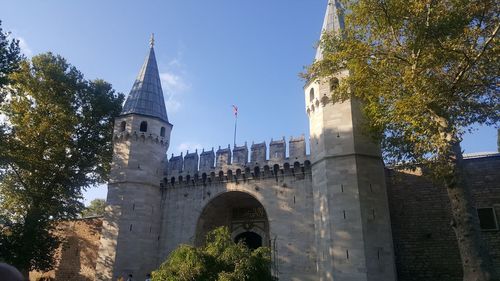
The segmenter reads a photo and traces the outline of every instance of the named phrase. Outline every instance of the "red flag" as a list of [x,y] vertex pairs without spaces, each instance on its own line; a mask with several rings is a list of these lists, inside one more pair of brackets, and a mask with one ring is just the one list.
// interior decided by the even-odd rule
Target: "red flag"
[[238,107],[234,105],[232,105],[233,109],[233,113],[236,118],[238,114]]

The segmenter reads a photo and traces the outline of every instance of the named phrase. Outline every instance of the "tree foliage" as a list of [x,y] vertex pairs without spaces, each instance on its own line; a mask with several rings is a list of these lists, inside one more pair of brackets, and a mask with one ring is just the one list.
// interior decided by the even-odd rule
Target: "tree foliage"
[[271,260],[269,248],[261,247],[253,251],[246,247],[242,242],[234,243],[231,239],[229,231],[227,227],[220,227],[210,232],[206,238],[206,246],[199,248],[187,245],[182,245],[172,252],[167,260],[161,265],[159,269],[153,272],[152,277],[152,281],[188,281],[192,280],[219,281],[260,281],[273,280],[270,271]]
[[53,252],[59,241],[51,233],[55,220],[73,218],[79,214],[83,206],[81,202],[82,190],[88,187],[106,181],[112,155],[112,134],[113,118],[120,113],[123,95],[115,93],[110,84],[100,80],[91,81],[85,80],[82,74],[62,57],[46,53],[21,62],[18,70],[9,75],[9,94],[0,111],[7,116],[6,129],[0,152],[0,158],[4,161],[0,171],[2,178],[0,182],[0,215],[6,223],[1,235],[0,254],[2,258],[26,272],[30,270],[46,270],[51,268]]
[[18,40],[13,39],[9,40],[9,33],[4,32],[1,26],[1,20],[0,22],[0,103],[3,101],[5,93],[2,90],[3,87],[8,84],[9,74],[13,72],[17,69],[22,58],[20,51],[19,44]]
[[354,97],[363,101],[370,132],[381,140],[385,159],[402,167],[421,165],[429,167],[434,179],[446,186],[452,206],[453,220],[452,225],[457,236],[464,266],[464,280],[486,280],[494,271],[481,243],[477,216],[472,204],[462,166],[462,155],[459,144],[464,133],[475,124],[495,125],[500,121],[499,69],[500,47],[498,43],[499,17],[498,1],[492,0],[382,0],[343,1],[346,8],[345,27],[341,34],[325,33],[320,43],[324,59],[309,66],[304,76],[308,80],[325,79],[347,69],[350,73],[331,94],[335,102]]
[[[9,75],[13,72],[18,69],[20,61],[22,60],[22,56],[20,51],[19,44],[18,40],[8,38],[10,34],[8,32],[4,32],[1,26],[1,20],[0,23],[0,107],[6,96],[6,90],[5,88],[9,81]],[[3,145],[4,147],[5,131],[5,126],[2,121],[1,121],[3,117],[0,111],[0,150]],[[4,161],[0,156],[0,166]],[[2,176],[0,172],[0,181]],[[1,225],[2,220],[0,220]]]
[[99,216],[103,216],[105,211],[106,203],[107,202],[103,199],[95,199],[90,202],[89,206],[85,207],[85,209],[81,212],[81,216],[84,217]]
[[324,60],[314,64],[308,69],[307,78],[332,75],[343,69],[349,69],[350,76],[342,80],[339,89],[332,95],[338,100],[349,98],[351,93],[365,101],[365,109],[374,130],[385,133],[383,140],[386,157],[395,163],[427,163],[431,156],[445,155],[450,148],[450,144],[461,140],[462,134],[472,125],[477,123],[491,125],[500,121],[499,68],[500,48],[497,37],[499,26],[497,1],[475,1],[467,0],[445,1],[384,1],[366,0],[347,2],[346,28],[341,37],[332,33],[324,35],[321,44],[324,50]]

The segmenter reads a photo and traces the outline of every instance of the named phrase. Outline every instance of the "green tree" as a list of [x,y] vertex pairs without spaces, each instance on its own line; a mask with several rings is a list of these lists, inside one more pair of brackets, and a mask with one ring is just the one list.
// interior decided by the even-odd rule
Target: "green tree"
[[100,216],[104,215],[106,205],[106,201],[103,199],[95,199],[90,202],[89,206],[85,207],[81,214],[82,216],[83,217]]
[[49,270],[53,264],[53,251],[59,244],[58,239],[52,235],[56,220],[76,218],[83,207],[81,201],[83,189],[106,180],[112,156],[112,134],[113,118],[120,113],[123,95],[115,93],[110,84],[101,80],[87,81],[80,72],[63,58],[50,53],[46,53],[21,62],[19,70],[9,76],[9,94],[0,111],[7,116],[5,138],[0,149],[0,159],[4,160],[0,172],[2,176],[0,183],[0,216],[5,221],[3,230],[0,234],[0,257],[17,267],[26,274],[31,270]]
[[242,242],[238,243],[232,242],[228,227],[220,227],[210,232],[206,238],[206,243],[204,247],[198,248],[187,245],[182,245],[172,252],[169,257],[160,267],[160,268],[152,273],[152,281],[188,281],[192,280],[221,281],[259,281],[274,280],[271,275],[270,268],[271,263],[270,250],[266,247],[261,247],[253,251],[246,247]]
[[325,33],[320,43],[324,58],[308,67],[304,77],[311,80],[326,79],[347,69],[349,74],[332,93],[333,101],[340,101],[352,98],[360,99],[364,104],[364,112],[369,122],[366,132],[381,141],[385,158],[390,162],[404,168],[422,165],[428,167],[434,180],[446,187],[450,199],[453,219],[451,225],[456,235],[463,264],[464,280],[498,280],[480,233],[478,218],[464,174],[462,153],[460,143],[464,132],[470,130],[474,124],[495,125],[500,121],[499,69],[500,47],[498,43],[499,17],[498,0],[362,0],[344,2],[345,9],[345,28],[340,34]]
[[1,26],[1,20],[0,23],[0,103],[3,101],[5,93],[2,90],[3,87],[8,84],[9,74],[13,72],[18,69],[19,63],[22,58],[20,51],[19,44],[18,40],[13,39],[9,40],[9,32],[4,32]]
[[[18,69],[22,56],[20,52],[19,44],[18,40],[13,39],[9,40],[9,32],[4,32],[1,26],[1,20],[0,23],[0,106],[5,99],[6,93],[5,87],[9,81],[9,75],[13,72]],[[4,122],[0,118],[0,149],[4,146],[5,134],[5,127]],[[0,157],[0,166],[3,161]],[[0,174],[0,180],[1,178],[1,172]]]

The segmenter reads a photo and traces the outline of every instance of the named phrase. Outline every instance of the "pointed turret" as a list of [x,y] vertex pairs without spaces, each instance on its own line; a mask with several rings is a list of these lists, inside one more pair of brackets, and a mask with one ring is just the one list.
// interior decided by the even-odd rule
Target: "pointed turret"
[[126,276],[130,274],[137,276],[144,276],[157,267],[157,257],[158,241],[151,237],[160,237],[161,214],[159,215],[161,208],[163,173],[165,169],[166,152],[169,146],[172,126],[168,121],[154,50],[154,40],[152,36],[148,55],[129,95],[120,116],[116,117],[113,135],[113,157],[108,184],[107,205],[104,217],[100,242],[99,256],[96,267],[96,281],[115,281],[117,276]]
[[[366,121],[361,102],[354,98],[339,102],[331,99],[338,86],[349,74],[349,69],[343,69],[329,76],[309,81],[304,88],[305,92],[306,110],[309,116],[310,138],[310,152],[314,209],[318,276],[317,280],[330,281],[346,280],[367,281],[375,280],[396,281],[396,276],[390,219],[383,163],[379,146],[363,129]],[[339,0],[329,0],[322,30],[322,37],[325,32],[331,32],[336,36],[341,36],[344,28],[343,13]],[[319,45],[315,58],[317,62],[323,60],[323,49]]]
[[123,107],[121,115],[136,114],[157,118],[168,123],[168,119],[164,99],[161,83],[154,50],[154,38],[152,35],[151,39],[149,52],[131,90]]
[[[344,28],[344,22],[343,9],[341,5],[338,0],[328,0],[328,4],[324,19],[322,30],[321,39],[324,32],[334,32],[339,36]],[[315,60],[318,61],[323,59],[323,50],[320,45],[318,45]]]

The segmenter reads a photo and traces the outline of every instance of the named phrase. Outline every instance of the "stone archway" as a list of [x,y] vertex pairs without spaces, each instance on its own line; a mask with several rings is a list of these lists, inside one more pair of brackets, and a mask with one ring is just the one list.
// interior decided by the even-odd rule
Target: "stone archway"
[[262,204],[254,197],[248,193],[237,191],[230,191],[219,195],[211,200],[204,208],[199,217],[197,224],[195,238],[195,245],[199,246],[203,245],[206,234],[210,231],[221,226],[227,226],[230,230],[232,239],[236,242],[242,239],[247,243],[250,248],[258,248],[255,246],[270,246],[269,225],[267,214]]
[[235,242],[239,242],[241,241],[246,244],[248,248],[254,250],[262,246],[263,246],[262,240],[262,236],[254,232],[250,231],[247,231],[237,235],[234,239]]

